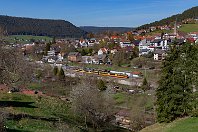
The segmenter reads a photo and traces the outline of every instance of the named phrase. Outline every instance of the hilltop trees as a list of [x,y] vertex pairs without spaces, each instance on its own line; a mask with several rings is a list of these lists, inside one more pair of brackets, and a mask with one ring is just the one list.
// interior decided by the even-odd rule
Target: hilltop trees
[[178,22],[183,22],[181,21],[186,19],[193,18],[197,18],[198,16],[198,6],[194,7],[185,11],[181,14],[174,15],[170,17],[163,19],[159,21],[156,21],[152,23],[143,25],[137,28],[140,29],[149,29],[149,27],[156,26],[169,25],[173,23],[175,23],[173,22],[177,19]]
[[26,35],[45,36],[53,36],[62,38],[66,37],[73,38],[71,37],[79,38],[86,35],[86,32],[75,26],[69,22],[68,21],[60,20],[39,19],[25,18],[18,17],[2,16],[1,14],[0,19],[0,24],[5,25],[6,25],[6,27],[8,35]]
[[162,74],[159,84],[160,84],[156,92],[157,100],[156,105],[157,103],[157,118],[159,122],[168,122],[172,121],[177,118],[186,116],[190,114],[193,108],[192,104],[193,100],[194,101],[198,99],[192,97],[192,94],[193,86],[196,86],[195,80],[197,79],[198,70],[197,66],[198,66],[197,58],[198,60],[198,47],[195,45],[185,44],[184,46],[171,48],[169,55],[168,55],[163,63]]

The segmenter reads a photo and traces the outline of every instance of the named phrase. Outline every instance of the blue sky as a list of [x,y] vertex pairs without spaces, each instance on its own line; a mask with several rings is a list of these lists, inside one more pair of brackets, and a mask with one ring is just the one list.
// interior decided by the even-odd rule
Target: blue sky
[[135,27],[144,24],[152,22],[175,14],[183,12],[185,10],[198,5],[198,0],[1,0],[0,7],[0,14],[3,15],[25,17],[41,18],[52,19],[61,19],[69,21],[77,26],[105,26],[112,27],[110,26]]

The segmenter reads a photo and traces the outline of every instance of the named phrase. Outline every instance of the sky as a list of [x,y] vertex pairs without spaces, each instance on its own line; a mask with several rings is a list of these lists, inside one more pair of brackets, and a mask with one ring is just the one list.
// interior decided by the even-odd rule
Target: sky
[[139,26],[143,24],[150,23],[176,14],[181,13],[185,10],[198,5],[198,0],[0,0],[0,15],[4,15],[22,17],[38,18],[51,19],[59,19],[66,20],[72,23],[77,26],[95,26],[116,27],[135,27]]

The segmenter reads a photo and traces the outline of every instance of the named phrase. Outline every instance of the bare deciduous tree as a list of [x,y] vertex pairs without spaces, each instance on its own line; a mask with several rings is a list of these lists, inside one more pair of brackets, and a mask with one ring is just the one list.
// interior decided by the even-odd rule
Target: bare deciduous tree
[[0,83],[5,83],[3,84],[11,85],[17,82],[22,81],[24,84],[32,79],[32,67],[28,62],[24,60],[23,56],[15,49],[6,48],[2,46],[0,46]]
[[90,79],[84,79],[79,85],[72,89],[71,94],[71,98],[73,105],[73,109],[76,113],[82,115],[80,116],[84,116],[85,122],[86,123],[88,122],[93,124],[93,128],[98,128],[107,124],[114,113],[113,110],[112,105],[113,107],[111,99],[103,96],[105,95],[98,90],[94,80]]
[[1,132],[5,132],[6,131],[4,121],[5,121],[4,116],[4,114],[2,113],[0,113],[0,130]]

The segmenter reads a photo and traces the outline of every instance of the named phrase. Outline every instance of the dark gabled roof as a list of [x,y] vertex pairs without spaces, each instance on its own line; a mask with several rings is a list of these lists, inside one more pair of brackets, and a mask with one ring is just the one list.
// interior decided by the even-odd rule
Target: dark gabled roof
[[103,55],[98,55],[98,59],[102,59],[102,60],[107,57],[106,56],[105,54]]
[[129,52],[133,50],[133,47],[131,46],[125,46],[127,47],[123,48],[124,50]]
[[59,58],[56,56],[49,56],[48,59],[58,60],[57,59]]
[[150,51],[150,49],[142,49],[141,52],[146,52]]
[[164,40],[162,39],[155,39],[150,43],[159,43]]
[[178,44],[183,44],[184,43],[184,39],[177,39],[175,42]]
[[80,54],[79,52],[71,52],[67,55],[70,56],[76,56]]
[[140,41],[141,40],[134,40],[132,43],[137,46],[139,45]]
[[161,54],[166,53],[166,51],[161,49],[156,49],[154,52],[154,54]]

